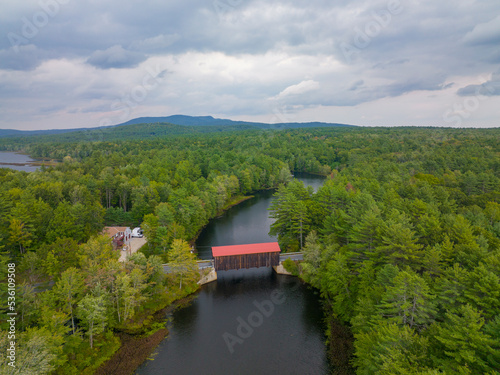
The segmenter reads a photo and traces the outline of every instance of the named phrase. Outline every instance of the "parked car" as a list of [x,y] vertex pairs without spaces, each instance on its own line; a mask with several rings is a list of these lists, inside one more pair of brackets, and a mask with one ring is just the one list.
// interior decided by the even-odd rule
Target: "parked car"
[[137,227],[132,230],[132,237],[141,238],[143,237],[143,232],[141,228],[139,227]]

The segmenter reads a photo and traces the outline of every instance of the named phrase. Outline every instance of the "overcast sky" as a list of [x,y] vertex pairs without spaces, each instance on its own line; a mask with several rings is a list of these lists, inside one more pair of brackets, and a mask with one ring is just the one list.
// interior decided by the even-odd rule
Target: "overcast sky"
[[500,125],[500,2],[496,0],[235,0],[0,0],[0,127],[24,130],[58,128],[92,127],[120,123],[140,116],[199,115],[269,123],[315,121],[336,122],[360,125],[427,125],[461,127],[491,127]]

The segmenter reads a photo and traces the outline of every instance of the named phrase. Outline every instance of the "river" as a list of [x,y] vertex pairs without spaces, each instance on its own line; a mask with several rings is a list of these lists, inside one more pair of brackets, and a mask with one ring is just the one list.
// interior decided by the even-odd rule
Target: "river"
[[[317,292],[294,277],[278,275],[270,268],[219,272],[217,281],[202,287],[197,296],[189,306],[176,310],[167,317],[168,336],[158,347],[153,355],[154,360],[145,362],[136,372],[141,375],[244,374],[260,375],[271,374],[328,374],[331,370],[327,360],[322,309]],[[268,217],[273,191],[259,192],[254,198],[232,208],[219,218],[212,220],[199,237],[197,247],[201,258],[209,259],[211,250],[208,246],[263,242],[276,240],[267,235],[271,221]],[[309,175],[298,178],[317,189],[325,178]]]
[[[268,209],[270,206],[273,198],[274,190],[258,192],[254,197],[241,203],[229,210],[219,217],[212,220],[204,229],[196,241],[196,248],[198,252],[198,257],[205,260],[212,259],[211,246],[221,246],[241,244],[271,242],[276,241],[276,238],[268,234],[270,227],[274,220],[270,218]],[[302,173],[295,173],[295,178],[303,182],[305,186],[310,186],[316,191],[324,183],[325,177]]]

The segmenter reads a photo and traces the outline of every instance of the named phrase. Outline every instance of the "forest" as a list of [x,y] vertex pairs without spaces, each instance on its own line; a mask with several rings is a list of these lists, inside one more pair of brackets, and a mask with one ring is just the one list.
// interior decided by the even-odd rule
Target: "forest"
[[[24,367],[18,372],[0,372],[7,374],[91,374],[120,347],[118,332],[147,333],[155,328],[150,315],[195,290],[197,275],[189,245],[211,218],[255,191],[276,188],[276,198],[269,214],[276,219],[271,229],[285,251],[303,250],[305,261],[300,264],[303,279],[321,292],[328,322],[342,325],[353,335],[348,364],[359,374],[494,374],[500,366],[500,131],[496,129],[386,128],[321,128],[307,129],[218,131],[200,134],[176,134],[108,140],[46,141],[2,139],[2,149],[22,150],[33,157],[58,160],[58,164],[29,173],[0,168],[0,279],[7,280],[8,264],[16,264],[16,310],[18,314],[18,363]],[[107,239],[100,235],[105,225],[142,226],[148,243],[127,262],[119,262]],[[291,173],[302,171],[330,176],[322,188],[316,193],[297,182],[289,182]],[[5,364],[8,341],[7,306],[2,304],[1,359]],[[172,274],[165,276],[161,265],[166,262],[179,265]],[[335,336],[331,327],[329,344],[335,366]],[[8,301],[8,283],[1,282],[1,299]]]
[[[496,374],[500,368],[500,152],[498,132],[428,130],[388,130],[381,133],[350,133],[341,138],[348,147],[337,153],[339,166],[334,169],[330,180],[315,194],[300,183],[293,182],[279,188],[272,209],[272,215],[276,220],[271,231],[279,236],[281,247],[303,250],[305,262],[301,265],[304,279],[321,291],[331,323],[330,347],[333,361],[339,372],[348,368],[337,351],[346,350],[332,333],[338,332],[336,321],[349,328],[354,339],[350,363],[358,374]],[[327,135],[323,142],[334,145],[338,142]]]

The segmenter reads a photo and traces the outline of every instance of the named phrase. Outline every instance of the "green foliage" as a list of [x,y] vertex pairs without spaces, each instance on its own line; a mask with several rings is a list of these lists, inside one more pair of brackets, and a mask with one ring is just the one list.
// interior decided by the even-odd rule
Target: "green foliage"
[[49,336],[48,332],[43,329],[30,329],[16,336],[15,369],[6,364],[11,361],[7,359],[7,350],[10,346],[10,340],[6,331],[0,331],[0,360],[3,364],[0,368],[0,374],[4,375],[23,375],[27,374],[34,375],[43,375],[49,373],[55,368],[54,364],[57,358],[55,353],[54,344],[50,342],[51,337]]
[[[304,256],[303,271],[305,280],[319,288],[327,303],[332,318],[350,325],[356,338],[354,363],[359,374],[386,373],[395,374],[492,373],[498,369],[498,332],[500,269],[498,253],[500,234],[500,181],[498,173],[500,144],[494,142],[497,130],[490,132],[439,130],[383,129],[349,133],[339,137],[338,141],[326,138],[325,143],[334,148],[339,168],[317,193],[304,195],[296,184],[280,187],[272,207],[272,215],[276,220],[271,229],[285,248],[302,248]],[[297,218],[303,219],[301,228],[310,235],[302,247],[297,224]]]
[[392,321],[399,325],[407,325],[411,328],[417,328],[422,329],[432,322],[435,316],[434,306],[433,302],[434,296],[430,293],[430,289],[424,279],[410,269],[399,272],[392,281],[392,285],[388,286],[382,297],[382,300],[379,306],[379,313],[390,321]]
[[[350,326],[357,339],[355,363],[359,373],[429,374],[442,373],[490,373],[498,369],[500,246],[500,136],[499,129],[348,128],[271,131],[221,132],[201,135],[171,136],[193,129],[162,124],[135,125],[107,133],[102,141],[86,142],[79,133],[29,141],[9,139],[7,143],[34,156],[56,159],[62,162],[31,174],[0,168],[0,213],[1,265],[14,260],[18,267],[24,348],[35,347],[43,356],[33,355],[27,362],[40,362],[39,368],[53,368],[55,373],[89,373],[119,345],[110,330],[144,325],[150,312],[195,289],[197,274],[187,243],[220,211],[242,196],[258,190],[278,188],[270,215],[276,220],[271,228],[285,251],[302,250],[305,258],[301,266],[304,279],[319,289],[332,316]],[[106,237],[99,236],[105,224],[142,225],[149,243],[122,265]],[[295,181],[288,181],[292,170],[331,175],[316,193]],[[171,261],[174,273],[165,277],[161,263]],[[63,320],[71,321],[69,336],[64,330]],[[463,328],[471,326],[471,340]],[[196,128],[201,132],[216,130]]]
[[53,295],[56,306],[60,307],[62,311],[70,316],[72,325],[72,331],[74,335],[76,331],[74,319],[76,305],[85,289],[82,272],[77,269],[72,267],[62,273],[61,277],[54,286],[50,294]]
[[191,251],[189,244],[185,240],[175,239],[169,253],[169,261],[168,266],[173,274],[179,277],[179,289],[182,289],[183,280],[187,283],[195,281],[199,277],[198,270],[198,266],[195,258]]
[[483,331],[484,321],[479,312],[469,305],[463,305],[458,310],[457,314],[451,313],[445,313],[446,319],[444,323],[437,326],[433,332],[432,339],[436,341],[434,348],[434,362],[443,370],[450,373],[463,371],[464,373],[468,370],[473,374],[486,373],[498,368],[500,356],[500,347],[498,343],[498,337],[493,337]]
[[94,336],[104,332],[107,324],[106,303],[106,295],[102,294],[95,296],[88,294],[78,303],[77,315],[82,322],[82,325],[86,328],[89,338],[90,348],[93,348],[93,342]]
[[[274,197],[276,197],[270,207],[271,213],[270,217],[277,219],[271,226],[270,235],[280,235],[282,248],[293,251],[302,249],[306,237],[310,230],[311,221],[310,216],[311,203],[310,198],[311,191],[305,188],[302,182],[294,180],[286,187],[281,185]],[[294,241],[298,241],[298,249],[293,245]]]
[[32,236],[29,230],[25,224],[20,219],[13,218],[10,222],[9,229],[10,235],[8,240],[8,244],[19,247],[19,251],[22,255],[31,244],[32,242],[31,238]]
[[297,276],[299,275],[299,266],[294,261],[289,258],[288,258],[284,261],[283,262],[283,267],[284,267],[286,271],[290,272],[292,275]]
[[109,207],[106,211],[104,218],[104,224],[107,226],[120,226],[124,225],[134,227],[137,223],[132,216],[133,215],[129,212],[124,211],[121,207]]
[[321,245],[318,242],[318,237],[316,231],[312,231],[307,237],[305,246],[302,250],[303,255],[304,259],[304,276],[307,281],[313,285],[318,286],[319,280],[317,280],[318,271],[321,265],[322,253]]
[[104,263],[109,260],[117,259],[120,255],[114,252],[110,240],[105,236],[97,236],[92,238],[87,242],[80,246],[80,263],[83,269],[89,269],[93,266],[98,266]]
[[401,326],[394,324],[389,324],[385,325],[381,325],[367,332],[356,335],[355,347],[356,351],[356,356],[353,363],[357,370],[357,374],[363,375],[376,374],[421,374],[428,373],[429,369],[426,365],[428,348],[429,344],[427,339],[418,335],[416,332],[406,325]]
[[35,262],[35,267],[38,266],[40,270],[42,270],[44,274],[49,276],[52,278],[57,280],[63,272],[69,268],[79,266],[79,260],[80,250],[77,241],[71,238],[59,238],[52,243],[42,245],[36,252],[31,253],[38,258]]

